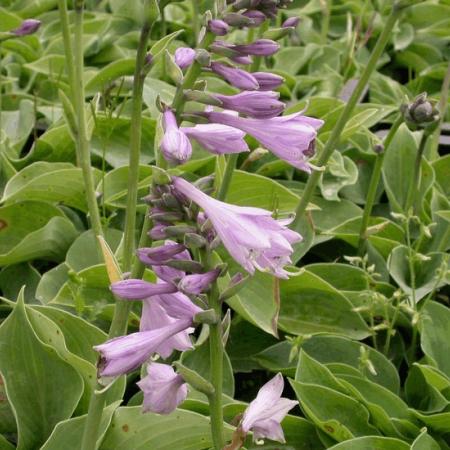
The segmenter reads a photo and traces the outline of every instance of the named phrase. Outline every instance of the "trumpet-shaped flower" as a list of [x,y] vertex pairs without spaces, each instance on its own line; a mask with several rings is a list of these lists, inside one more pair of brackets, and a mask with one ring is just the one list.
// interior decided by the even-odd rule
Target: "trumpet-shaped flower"
[[287,414],[298,402],[285,398],[281,397],[284,386],[284,381],[280,372],[275,377],[264,385],[259,391],[256,398],[250,403],[244,414],[240,425],[245,434],[253,430],[253,438],[255,441],[260,439],[267,438],[283,443],[285,442],[283,430],[280,424],[283,419]]
[[259,85],[256,79],[249,73],[244,70],[224,64],[217,62],[211,62],[211,67],[212,71],[221,76],[232,85],[240,89],[247,90],[254,90],[259,88]]
[[140,260],[145,264],[149,266],[162,265],[166,262],[171,259],[176,255],[186,250],[185,246],[181,244],[169,242],[161,246],[149,248],[142,248],[138,249],[137,253]]
[[201,207],[212,224],[217,234],[232,257],[246,270],[251,274],[258,270],[269,272],[280,278],[288,278],[289,273],[283,268],[291,262],[290,257],[293,251],[292,244],[302,239],[299,234],[287,228],[287,222],[274,220],[270,212],[259,208],[235,206],[213,199],[196,188],[182,178],[173,177],[173,185],[178,191]]
[[161,150],[164,157],[167,161],[177,164],[181,164],[189,160],[192,154],[192,147],[188,138],[179,128],[177,124],[176,118],[173,112],[169,107],[163,114],[163,124],[165,132],[161,144]]
[[177,288],[171,283],[167,283],[165,282],[156,284],[138,279],[130,279],[126,280],[122,280],[111,285],[111,289],[114,294],[123,299],[130,300],[141,300],[156,295],[176,292]]
[[143,407],[144,412],[152,412],[160,414],[168,414],[175,410],[177,406],[183,402],[187,396],[187,385],[179,374],[176,374],[173,368],[169,365],[152,362],[147,367],[147,376],[137,383],[139,387],[143,392],[144,396]]

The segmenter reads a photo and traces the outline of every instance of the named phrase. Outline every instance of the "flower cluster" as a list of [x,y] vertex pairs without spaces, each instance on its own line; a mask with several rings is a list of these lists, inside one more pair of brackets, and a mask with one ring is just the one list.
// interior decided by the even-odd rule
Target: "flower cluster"
[[[190,91],[188,98],[209,105],[206,112],[200,111],[192,113],[209,122],[191,127],[179,127],[173,111],[166,106],[163,112],[163,124],[165,133],[161,143],[161,150],[166,160],[174,164],[182,164],[189,160],[192,154],[191,138],[207,150],[214,154],[237,153],[249,151],[243,137],[247,134],[255,138],[263,146],[281,159],[301,170],[311,173],[311,166],[308,161],[315,154],[315,142],[317,131],[322,125],[323,121],[305,116],[300,112],[284,116],[285,105],[279,98],[279,93],[274,91],[285,81],[281,76],[268,72],[250,72],[247,68],[254,58],[269,57],[278,51],[279,45],[276,41],[262,37],[250,43],[236,44],[216,38],[208,48],[210,53],[218,58],[208,58],[209,62],[203,69],[211,72],[222,78],[241,92],[233,95],[227,95]],[[225,14],[223,18],[210,20],[207,27],[210,33],[221,37],[226,36],[231,26],[246,27],[258,26],[267,19],[275,16],[278,8],[286,6],[287,2],[271,0],[232,1],[232,7],[236,12]],[[181,70],[186,70],[196,61],[197,55],[193,49],[183,47],[176,50],[174,60]],[[293,17],[285,20],[280,37],[288,33],[298,25],[298,19]],[[212,111],[213,106],[223,111]]]

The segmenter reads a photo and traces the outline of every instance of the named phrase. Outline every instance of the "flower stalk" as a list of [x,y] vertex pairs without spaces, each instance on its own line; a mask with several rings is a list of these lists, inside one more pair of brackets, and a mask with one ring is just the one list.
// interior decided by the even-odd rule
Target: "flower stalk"
[[[336,123],[328,140],[319,157],[317,166],[325,166],[339,142],[340,136],[367,84],[371,75],[376,68],[377,63],[383,52],[390,38],[392,30],[403,8],[396,2],[392,8],[383,30],[378,39],[367,64],[349,100]],[[321,172],[316,170],[312,172],[295,212],[296,215],[291,228],[296,229],[299,227],[301,219],[312,197],[318,182],[320,178]]]

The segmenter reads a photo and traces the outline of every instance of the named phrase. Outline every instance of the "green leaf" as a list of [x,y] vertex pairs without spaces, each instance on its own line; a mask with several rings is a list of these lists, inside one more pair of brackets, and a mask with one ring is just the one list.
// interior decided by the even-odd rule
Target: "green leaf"
[[72,222],[65,218],[59,209],[47,203],[24,201],[0,208],[0,265],[7,265],[40,258],[53,261],[62,260],[68,247],[78,234]]
[[408,450],[410,449],[409,445],[405,442],[398,439],[390,438],[386,437],[372,436],[363,437],[357,438],[342,442],[341,443],[329,448],[329,450]]
[[[210,434],[209,419],[199,414],[183,410],[177,410],[169,415],[159,415],[151,413],[142,414],[142,407],[121,407],[116,410],[111,424],[100,447],[100,450],[110,450],[122,448],[127,448],[135,450],[145,450],[150,448],[154,450],[165,450],[169,449],[184,450],[197,450],[208,449],[213,446]],[[231,437],[231,428],[225,427],[225,435],[228,441]]]
[[409,46],[413,41],[415,36],[414,29],[409,23],[401,23],[398,30],[394,35],[393,41],[394,43],[394,49],[397,51],[403,50]]
[[0,434],[0,450],[15,450],[13,449],[17,448],[8,441],[6,439],[3,435]]
[[125,58],[113,62],[105,66],[99,71],[87,82],[85,87],[86,95],[93,95],[104,90],[109,87],[110,84],[118,78],[125,76],[133,75],[135,68],[135,58]]
[[352,310],[352,305],[344,295],[313,273],[306,271],[300,275],[292,277],[288,280],[282,280],[280,284],[281,290],[281,306],[279,320],[279,325],[284,331],[294,334],[311,334],[323,332],[328,332],[340,334],[356,339],[363,339],[370,334],[368,327],[357,312]]
[[75,409],[81,395],[83,387],[82,379],[70,365],[61,359],[56,350],[39,339],[32,326],[26,314],[22,293],[13,311],[0,327],[0,344],[2,348],[2,357],[0,361],[0,371],[4,378],[7,395],[13,406],[16,415],[18,427],[18,449],[28,449],[40,447],[50,434],[57,423],[70,417]]
[[426,430],[424,430],[414,441],[411,446],[410,450],[440,450],[441,448],[437,442],[428,434]]
[[41,278],[40,274],[34,267],[27,263],[23,263],[19,264],[11,265],[2,269],[0,273],[0,288],[4,296],[9,299],[17,298],[22,287],[25,286],[24,299],[26,303],[36,303],[36,299],[35,294],[37,286]]

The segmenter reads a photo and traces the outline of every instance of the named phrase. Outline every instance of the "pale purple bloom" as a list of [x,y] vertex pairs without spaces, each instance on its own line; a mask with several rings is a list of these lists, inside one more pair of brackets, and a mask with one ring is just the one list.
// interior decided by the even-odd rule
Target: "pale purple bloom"
[[100,353],[101,357],[99,365],[99,372],[101,376],[110,377],[125,374],[137,368],[152,356],[153,353],[159,352],[159,348],[166,343],[168,339],[186,329],[192,325],[192,321],[188,319],[177,320],[168,325],[148,331],[134,333],[112,339],[100,345],[94,346],[94,349]]
[[202,309],[196,305],[184,294],[180,292],[169,294],[162,294],[151,298],[147,301],[158,303],[165,311],[168,315],[176,319],[183,319],[188,318],[193,319],[196,314],[202,312]]
[[188,67],[194,62],[196,54],[194,49],[187,47],[180,47],[178,48],[177,48],[174,54],[174,59],[176,64],[183,70]]
[[283,443],[285,442],[283,430],[280,424],[289,411],[299,403],[296,401],[281,397],[284,386],[284,381],[280,372],[275,377],[265,384],[259,391],[255,399],[250,403],[243,416],[240,426],[242,430],[246,433],[253,430],[253,441],[266,438]]
[[295,16],[291,17],[290,17],[283,22],[282,27],[283,28],[291,28],[289,27],[295,28],[297,27],[300,21],[300,18]]
[[249,56],[235,56],[231,57],[231,59],[234,63],[244,65],[248,65],[252,63],[253,61],[251,57]]
[[[155,265],[151,267],[157,277],[164,281],[172,284],[175,280],[180,279],[185,276],[185,272],[179,269],[174,268],[164,265]],[[179,253],[175,254],[172,259],[177,260],[185,260],[189,261],[192,259],[189,251],[186,249]],[[165,243],[166,245],[175,244],[175,242],[170,240],[166,240]]]
[[237,153],[249,151],[248,147],[244,139],[245,135],[245,132],[229,126],[217,124],[199,124],[193,127],[183,127],[182,130],[188,137],[194,139],[203,147],[214,154],[222,154]]
[[277,88],[283,84],[284,78],[278,75],[272,73],[266,72],[253,72],[252,75],[257,81],[259,85],[259,90],[263,91],[272,90]]
[[279,100],[279,94],[271,91],[245,91],[234,95],[226,95],[216,94],[213,96],[222,102],[222,107],[226,109],[233,110],[246,115],[250,117],[263,119],[275,117],[282,113],[285,107],[285,104]]
[[232,48],[243,55],[265,56],[269,56],[275,54],[279,49],[279,44],[273,40],[267,39],[259,39],[250,44],[236,45]]
[[170,316],[162,305],[160,304],[159,297],[152,297],[143,301],[142,311],[140,323],[140,332],[148,332],[157,331],[163,328],[172,327],[177,323],[181,321],[187,323],[185,327],[167,337],[162,341],[158,343],[158,346],[154,349],[152,353],[157,353],[164,358],[168,358],[174,350],[184,351],[193,347],[189,335],[195,330],[191,328],[192,322],[192,316],[187,315],[182,319],[176,319]]
[[265,14],[260,11],[256,10],[247,10],[242,14],[246,17],[252,20],[253,24],[247,26],[251,27],[256,27],[262,24],[266,19],[266,18]]
[[209,290],[212,284],[218,277],[220,273],[220,269],[215,269],[208,272],[200,274],[196,274],[188,275],[182,278],[178,285],[178,289],[184,293],[194,295],[198,295]]
[[113,283],[110,288],[114,294],[123,299],[132,300],[140,300],[156,295],[168,293],[172,293],[177,291],[176,287],[171,283],[162,283],[156,284],[138,279],[129,279]]
[[174,411],[187,397],[187,385],[181,376],[175,372],[173,368],[168,365],[153,362],[147,365],[147,376],[142,379],[137,384],[144,394],[143,409],[144,412],[152,412],[160,414],[168,414]]
[[254,90],[259,88],[259,85],[255,78],[249,73],[241,69],[227,65],[217,62],[211,62],[211,67],[212,71],[221,76],[232,85],[240,89],[247,90]]
[[186,246],[174,242],[170,242],[158,247],[146,248],[146,247],[137,249],[138,258],[145,264],[149,266],[162,265],[171,259],[176,255],[186,250]]
[[14,35],[19,36],[24,36],[32,34],[36,32],[39,28],[41,24],[41,21],[33,19],[27,19],[23,21],[19,27],[11,31]]
[[229,25],[225,22],[223,20],[217,19],[213,19],[208,22],[208,29],[214,34],[219,36],[223,36],[227,34],[229,30]]
[[300,112],[284,116],[277,117],[269,119],[257,119],[236,117],[231,115],[217,112],[207,112],[203,113],[212,122],[225,124],[242,130],[255,138],[265,147],[281,159],[287,162],[298,169],[303,170],[309,173],[311,172],[307,154],[310,150],[317,135],[317,129],[323,125],[323,121],[305,116]]
[[231,205],[212,198],[202,192],[180,177],[173,177],[173,186],[179,191],[202,208],[228,252],[241,266],[251,274],[257,269],[262,271],[269,272],[280,278],[288,278],[289,274],[283,267],[291,262],[290,257],[293,251],[292,244],[302,239],[299,234],[287,228],[287,222],[273,219],[270,212],[264,209]]
[[164,157],[167,161],[178,164],[181,164],[189,160],[192,154],[192,147],[186,135],[178,127],[175,115],[171,109],[167,108],[163,115],[163,124],[165,132],[161,144],[161,149]]
[[165,232],[165,227],[166,229],[167,225],[159,223],[158,223],[153,226],[153,227],[148,233],[150,237],[154,240],[161,240],[166,238],[167,236]]

